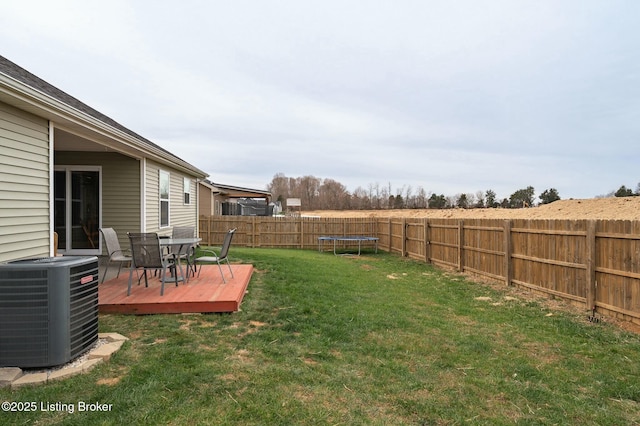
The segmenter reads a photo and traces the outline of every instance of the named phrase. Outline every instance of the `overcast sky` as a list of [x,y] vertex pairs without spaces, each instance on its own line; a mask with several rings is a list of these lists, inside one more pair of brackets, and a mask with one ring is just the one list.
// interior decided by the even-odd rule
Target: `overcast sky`
[[293,178],[306,175],[338,180],[350,191],[373,184],[398,190],[406,185],[446,196],[492,189],[501,199],[526,186],[534,186],[536,196],[546,189],[556,188],[562,198],[589,198],[611,192],[623,184],[635,190],[640,178],[640,1],[630,0],[379,1],[375,0],[267,1],[126,1],[0,1],[0,54],[210,174],[211,181],[263,190],[277,172]]

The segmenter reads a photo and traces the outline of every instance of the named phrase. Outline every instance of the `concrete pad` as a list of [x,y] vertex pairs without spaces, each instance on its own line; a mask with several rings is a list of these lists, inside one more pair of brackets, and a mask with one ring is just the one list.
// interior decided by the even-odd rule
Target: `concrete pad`
[[62,379],[76,375],[82,373],[83,371],[82,365],[79,366],[57,370],[50,373],[48,379],[49,381]]
[[124,341],[117,341],[115,342],[107,343],[91,351],[88,355],[89,359],[100,358],[104,359],[106,361],[110,359],[111,355],[115,352],[120,349]]
[[23,373],[21,369],[17,367],[7,367],[5,368],[0,368],[0,388],[5,387],[9,387],[13,381],[17,379],[23,375]]
[[12,388],[16,388],[27,385],[34,385],[43,384],[47,382],[48,376],[49,375],[45,372],[42,373],[26,374],[13,381],[11,385]]
[[104,360],[103,358],[93,358],[95,359],[90,359],[84,362],[81,366],[84,372],[87,372],[91,370],[97,365],[105,361]]
[[118,333],[112,332],[110,333],[99,333],[99,339],[104,339],[110,342],[123,341],[129,340],[128,338]]

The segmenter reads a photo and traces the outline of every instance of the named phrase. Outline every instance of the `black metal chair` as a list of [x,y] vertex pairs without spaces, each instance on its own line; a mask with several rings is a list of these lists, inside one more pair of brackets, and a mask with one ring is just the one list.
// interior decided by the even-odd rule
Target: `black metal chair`
[[[158,235],[155,233],[128,233],[132,252],[132,259],[129,277],[127,295],[130,295],[133,271],[142,268],[144,272],[145,286],[148,287],[147,270],[161,271],[161,295],[163,295],[167,269],[175,267],[175,264],[168,257],[164,256],[161,249]],[[178,283],[176,279],[176,287]]]
[[196,258],[194,264],[197,270],[197,264],[200,263],[200,269],[198,269],[198,275],[199,277],[202,267],[202,263],[211,263],[215,262],[218,264],[221,275],[224,283],[227,283],[223,273],[221,265],[221,261],[227,260],[226,261],[233,279],[233,274],[228,257],[229,250],[233,236],[237,228],[235,228],[228,231],[226,235],[222,246],[219,255],[213,250],[205,250],[201,252],[206,256],[201,256]]
[[[176,247],[170,246],[170,253],[175,255],[178,260],[185,260],[187,267],[187,272],[186,276],[188,277],[190,272],[194,277],[196,269],[194,261],[195,251],[195,244],[182,248],[182,252],[180,252],[180,247]],[[191,226],[175,226],[172,231],[172,239],[194,238],[195,234],[195,227]]]

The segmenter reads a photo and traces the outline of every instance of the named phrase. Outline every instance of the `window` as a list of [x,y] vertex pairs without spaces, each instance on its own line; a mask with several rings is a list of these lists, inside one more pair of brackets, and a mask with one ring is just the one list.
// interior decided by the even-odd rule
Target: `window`
[[184,186],[183,184],[184,190],[183,189],[184,195],[184,204],[189,206],[190,202],[190,194],[191,180],[185,176],[184,181]]
[[159,173],[159,191],[160,213],[160,227],[169,227],[169,204],[170,198],[170,175],[168,172],[160,170]]

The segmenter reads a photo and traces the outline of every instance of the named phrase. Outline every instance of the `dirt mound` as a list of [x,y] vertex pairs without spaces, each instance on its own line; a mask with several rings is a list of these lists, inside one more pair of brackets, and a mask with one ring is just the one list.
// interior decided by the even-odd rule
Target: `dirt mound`
[[616,197],[612,198],[579,199],[561,200],[549,204],[530,208],[512,209],[497,208],[493,209],[414,209],[392,210],[354,210],[338,211],[322,210],[301,212],[305,216],[336,217],[394,217],[423,218],[483,218],[506,219],[599,219],[622,220],[640,220],[640,197]]

